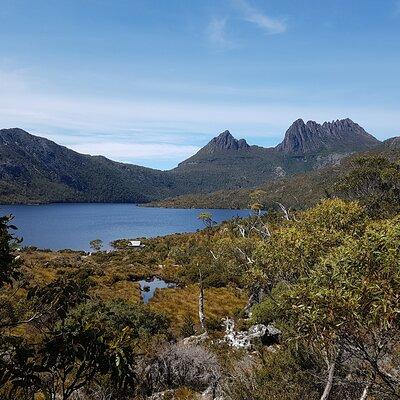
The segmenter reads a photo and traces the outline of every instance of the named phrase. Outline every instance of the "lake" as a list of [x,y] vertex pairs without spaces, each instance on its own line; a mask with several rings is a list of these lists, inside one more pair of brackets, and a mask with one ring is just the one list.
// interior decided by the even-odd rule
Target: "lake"
[[[69,204],[27,205],[0,205],[0,215],[12,213],[15,217],[13,222],[18,228],[17,235],[23,238],[23,245],[56,250],[62,249],[89,250],[89,242],[94,239],[101,239],[104,243],[104,248],[110,248],[109,243],[114,240],[124,238],[151,237],[183,232],[191,232],[203,228],[203,223],[196,218],[204,209],[176,209],[141,207],[133,204]],[[249,210],[219,210],[205,210],[212,213],[214,221],[221,222],[239,216],[249,216]]]

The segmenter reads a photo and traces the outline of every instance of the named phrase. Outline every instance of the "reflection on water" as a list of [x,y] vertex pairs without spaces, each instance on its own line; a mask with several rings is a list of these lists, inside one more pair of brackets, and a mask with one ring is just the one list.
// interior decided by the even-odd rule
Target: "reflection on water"
[[142,299],[145,304],[147,303],[154,297],[156,289],[176,288],[177,286],[175,283],[167,282],[159,278],[155,277],[154,278],[143,280],[137,281],[140,285],[141,295]]

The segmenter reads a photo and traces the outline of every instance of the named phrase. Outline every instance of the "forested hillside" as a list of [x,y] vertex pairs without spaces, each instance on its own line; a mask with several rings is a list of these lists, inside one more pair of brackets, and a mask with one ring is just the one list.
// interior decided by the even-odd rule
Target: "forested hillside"
[[[30,248],[18,250],[17,232],[9,216],[0,219],[0,398],[5,399],[153,400],[158,399],[281,400],[356,399],[391,400],[400,398],[400,168],[398,162],[377,155],[359,159],[356,166],[336,182],[341,197],[323,200],[309,210],[293,212],[283,205],[263,215],[263,206],[254,198],[252,217],[215,225],[209,213],[198,215],[206,227],[202,231],[143,240],[145,248],[130,249],[128,240],[115,241],[113,252],[101,252],[101,243],[93,242],[93,253],[66,251],[52,252]],[[160,289],[146,305],[142,301],[138,280],[156,276],[177,286]]]
[[250,207],[255,198],[266,207],[270,207],[279,202],[295,209],[303,209],[314,205],[322,198],[328,198],[340,194],[340,188],[335,184],[350,171],[358,167],[360,158],[374,156],[397,162],[400,160],[400,148],[398,138],[392,138],[370,151],[353,154],[342,159],[340,163],[274,180],[265,182],[258,187],[228,190],[221,190],[205,194],[201,193],[184,195],[150,203],[149,206],[154,206],[178,208],[224,208],[241,209]]
[[181,193],[174,187],[174,181],[167,175],[160,171],[128,164],[118,163],[101,156],[92,156],[80,154],[46,139],[31,135],[20,129],[0,130],[0,203],[35,203],[58,202],[129,202],[140,203],[164,197],[173,193]]
[[380,142],[351,120],[347,119],[321,125],[311,121],[305,123],[301,120],[296,121],[287,131],[283,142],[275,148],[266,148],[248,145],[244,139],[237,140],[227,130],[213,139],[197,153],[170,171],[161,171],[129,164],[115,162],[101,156],[92,156],[80,154],[46,139],[32,135],[20,129],[0,129],[0,203],[86,202],[122,202],[143,203],[188,194],[209,193],[216,190],[250,188],[287,176],[336,164],[349,153],[366,150],[377,147]]

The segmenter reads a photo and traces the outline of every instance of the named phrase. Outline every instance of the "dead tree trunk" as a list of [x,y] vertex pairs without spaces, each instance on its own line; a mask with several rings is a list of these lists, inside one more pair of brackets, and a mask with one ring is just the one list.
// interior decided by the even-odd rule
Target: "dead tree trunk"
[[360,400],[367,400],[367,399],[369,392],[373,385],[376,377],[375,372],[373,372],[370,380],[366,385],[364,388],[364,389],[360,398]]
[[204,290],[202,276],[200,269],[199,271],[199,304],[198,302],[199,308],[198,310],[199,314],[199,318],[201,329],[206,332],[205,323],[204,304]]
[[249,297],[248,301],[243,311],[245,315],[249,315],[250,311],[250,310],[256,302],[256,295],[255,293],[251,293]]
[[370,389],[372,385],[372,381],[370,382],[366,385],[364,389],[361,397],[360,400],[367,400],[367,397]]
[[328,376],[324,391],[320,399],[321,400],[328,400],[333,386],[335,372],[337,364],[341,357],[342,351],[342,349],[339,349],[333,361],[329,362],[328,363]]

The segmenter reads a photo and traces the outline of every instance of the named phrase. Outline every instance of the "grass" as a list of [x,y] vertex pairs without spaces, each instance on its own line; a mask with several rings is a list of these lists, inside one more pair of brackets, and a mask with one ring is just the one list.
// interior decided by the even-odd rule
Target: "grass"
[[[157,290],[155,296],[149,303],[151,308],[164,313],[170,318],[173,331],[179,332],[183,324],[185,316],[191,315],[194,321],[198,321],[198,302],[199,290],[197,285],[190,285],[183,288]],[[219,320],[227,316],[232,316],[245,307],[246,303],[246,298],[235,289],[223,287],[225,288],[209,288],[205,290],[205,309],[206,321]]]
[[[147,239],[145,248],[139,250],[123,249],[109,253],[99,252],[87,257],[83,252],[65,251],[44,251],[28,249],[21,252],[24,263],[24,274],[28,287],[36,286],[43,286],[55,280],[58,276],[68,272],[73,273],[83,268],[89,268],[94,285],[88,293],[92,296],[106,301],[114,299],[122,299],[129,302],[141,303],[141,295],[138,280],[155,276],[170,282],[182,283],[179,278],[184,267],[175,264],[173,260],[169,258],[170,249],[179,244],[185,243],[191,235],[172,235],[161,238]],[[162,312],[170,318],[173,331],[179,333],[186,317],[190,315],[194,321],[198,322],[198,302],[199,290],[197,284],[192,284],[174,289],[156,290],[155,297],[148,303],[151,309]],[[206,322],[218,329],[221,325],[221,319],[227,316],[234,316],[238,311],[243,309],[246,303],[246,298],[239,290],[232,287],[206,288],[205,293],[205,308]]]

